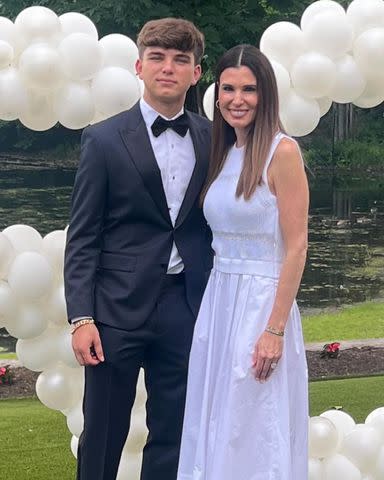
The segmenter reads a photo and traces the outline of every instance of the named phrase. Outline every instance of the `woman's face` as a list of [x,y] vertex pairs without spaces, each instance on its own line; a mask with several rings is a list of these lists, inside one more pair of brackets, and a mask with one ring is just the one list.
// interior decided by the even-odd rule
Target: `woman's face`
[[251,70],[244,65],[239,67],[233,67],[225,69],[220,75],[218,92],[219,108],[222,115],[226,122],[235,129],[237,136],[245,132],[255,119],[257,105],[258,103],[257,81]]

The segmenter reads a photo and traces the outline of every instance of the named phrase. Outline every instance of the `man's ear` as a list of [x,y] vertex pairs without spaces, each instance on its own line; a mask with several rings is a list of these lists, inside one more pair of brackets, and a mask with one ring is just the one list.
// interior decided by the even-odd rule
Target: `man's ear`
[[197,65],[194,67],[193,80],[191,83],[192,86],[196,85],[199,80],[200,79],[202,74],[202,70],[201,65]]
[[142,61],[140,58],[136,61],[135,65],[136,75],[138,75],[140,79],[141,78],[142,66]]

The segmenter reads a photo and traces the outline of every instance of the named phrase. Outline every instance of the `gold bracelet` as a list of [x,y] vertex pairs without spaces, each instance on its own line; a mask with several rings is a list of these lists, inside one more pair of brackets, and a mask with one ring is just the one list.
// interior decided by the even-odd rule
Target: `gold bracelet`
[[284,336],[284,330],[279,330],[271,326],[267,326],[265,329],[265,331],[274,335],[282,337]]
[[71,326],[71,330],[70,333],[72,334],[80,327],[84,325],[91,324],[95,324],[94,319],[90,318],[86,318],[76,322]]

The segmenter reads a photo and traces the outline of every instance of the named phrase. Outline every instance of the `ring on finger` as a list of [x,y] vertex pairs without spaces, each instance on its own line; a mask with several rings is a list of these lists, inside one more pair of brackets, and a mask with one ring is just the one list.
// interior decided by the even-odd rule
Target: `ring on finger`
[[276,368],[277,366],[277,362],[272,362],[270,366],[270,367],[272,370]]

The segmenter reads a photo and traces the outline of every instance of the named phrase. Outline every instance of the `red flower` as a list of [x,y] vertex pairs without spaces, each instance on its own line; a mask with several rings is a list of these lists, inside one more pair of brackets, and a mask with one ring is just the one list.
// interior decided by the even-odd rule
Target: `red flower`
[[2,376],[6,375],[7,371],[8,370],[4,367],[0,367],[0,376]]
[[327,345],[327,352],[333,353],[338,352],[340,347],[340,343],[338,342],[334,342]]
[[321,358],[337,358],[339,354],[340,350],[340,343],[338,342],[333,342],[329,344],[325,344],[320,354]]

